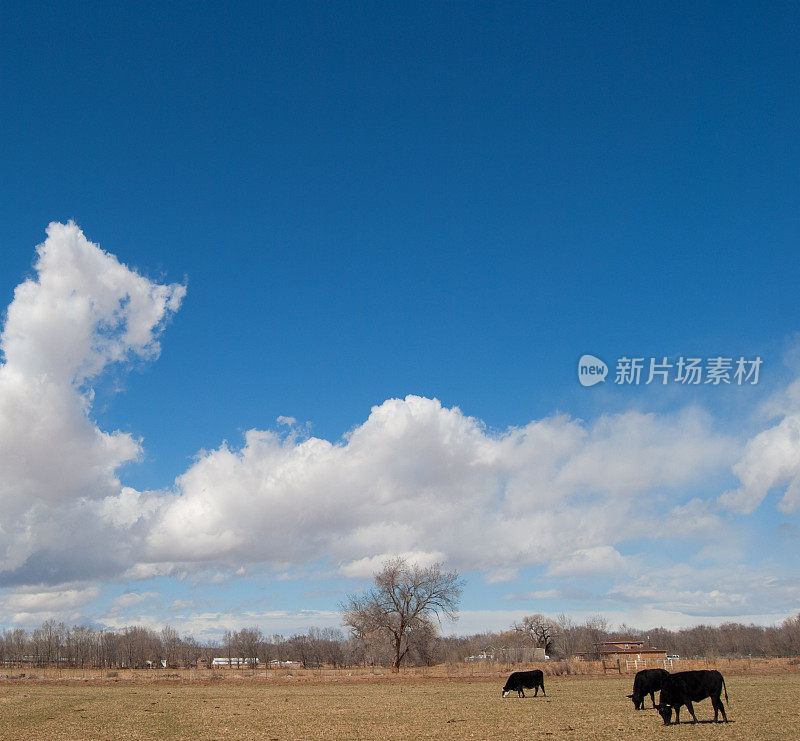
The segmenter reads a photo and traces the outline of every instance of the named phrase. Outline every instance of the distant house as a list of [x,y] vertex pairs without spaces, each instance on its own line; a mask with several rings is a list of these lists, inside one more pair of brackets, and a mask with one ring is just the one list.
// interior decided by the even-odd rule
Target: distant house
[[610,641],[606,641],[599,644],[599,653],[601,660],[629,659],[644,660],[650,659],[655,660],[665,660],[667,657],[666,650],[653,647],[646,646],[644,641],[624,638]]
[[660,661],[668,659],[666,650],[645,645],[645,642],[637,639],[630,639],[622,638],[596,644],[596,651],[591,653],[583,652],[574,654],[573,658],[580,661],[590,660],[593,656],[606,663],[622,661]]

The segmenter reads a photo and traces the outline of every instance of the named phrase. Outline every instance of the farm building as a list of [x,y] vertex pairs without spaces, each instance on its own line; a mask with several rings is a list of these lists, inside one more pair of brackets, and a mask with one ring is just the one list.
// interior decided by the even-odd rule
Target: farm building
[[605,663],[616,662],[637,662],[645,665],[648,661],[654,666],[661,666],[667,658],[666,650],[644,645],[646,642],[636,639],[623,639],[600,642],[593,653],[578,653],[573,656],[579,661],[588,660],[593,656]]
[[259,665],[259,658],[245,658],[235,657],[231,658],[227,657],[217,657],[212,660],[211,668],[247,668]]
[[606,660],[610,659],[663,660],[667,659],[666,650],[653,647],[645,646],[644,642],[639,640],[621,639],[602,642],[599,646],[599,650],[600,658]]

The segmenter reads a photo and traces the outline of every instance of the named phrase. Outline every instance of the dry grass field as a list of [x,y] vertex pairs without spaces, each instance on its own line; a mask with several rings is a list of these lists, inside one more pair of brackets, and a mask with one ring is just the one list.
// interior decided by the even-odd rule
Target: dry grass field
[[655,710],[635,711],[626,696],[631,690],[632,676],[580,677],[549,677],[545,680],[548,696],[500,699],[501,680],[460,676],[449,679],[442,677],[356,678],[352,681],[266,682],[244,677],[235,681],[109,682],[0,682],[0,739],[217,739],[240,738],[277,739],[637,739],[798,739],[796,699],[800,693],[800,674],[736,675],[726,677],[729,697],[727,725],[709,723],[714,714],[708,700],[694,706],[701,724],[664,727]]

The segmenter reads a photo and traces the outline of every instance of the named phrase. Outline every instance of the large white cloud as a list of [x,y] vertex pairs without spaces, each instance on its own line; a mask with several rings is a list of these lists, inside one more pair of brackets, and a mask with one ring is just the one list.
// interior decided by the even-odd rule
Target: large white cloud
[[[147,280],[89,241],[74,223],[49,225],[46,241],[37,248],[36,275],[18,286],[8,309],[0,342],[3,358],[0,368],[0,565],[2,583],[58,579],[66,580],[126,558],[117,552],[126,547],[124,540],[111,536],[90,505],[121,493],[116,472],[120,465],[140,456],[140,441],[128,433],[103,431],[91,420],[92,382],[111,364],[156,357],[159,351],[158,336],[167,317],[178,308],[186,289],[180,285],[162,286]],[[79,543],[75,533],[85,533],[86,540]],[[106,545],[106,558],[98,555]]]
[[785,490],[777,507],[788,513],[800,509],[800,414],[789,413],[777,424],[759,433],[748,442],[742,457],[732,469],[742,483],[739,488],[724,493],[719,499],[722,506],[747,515],[758,507],[772,488],[781,487]]
[[[412,553],[427,561],[432,553],[463,569],[499,569],[566,559],[564,563],[593,562],[592,569],[617,565],[610,545],[634,538],[656,513],[670,514],[676,502],[660,493],[696,481],[730,463],[736,451],[730,440],[712,429],[710,418],[695,409],[665,417],[635,412],[603,417],[591,424],[559,415],[499,434],[489,433],[479,421],[429,398],[411,396],[387,401],[373,409],[368,419],[338,444],[315,438],[301,440],[267,431],[249,430],[239,451],[225,445],[204,454],[177,481],[176,490],[156,515],[147,540],[147,556],[153,563],[219,560],[234,563],[302,563],[325,555],[339,563],[341,574],[356,574],[391,553]],[[648,507],[640,507],[646,493]]]

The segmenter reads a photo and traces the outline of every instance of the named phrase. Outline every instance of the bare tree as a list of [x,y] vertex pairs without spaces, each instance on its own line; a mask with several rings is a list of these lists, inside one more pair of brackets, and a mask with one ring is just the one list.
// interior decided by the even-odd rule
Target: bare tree
[[584,651],[590,660],[598,660],[600,657],[600,650],[602,642],[607,638],[609,631],[609,624],[607,619],[600,615],[596,615],[587,618],[583,626],[584,642]]
[[524,633],[513,628],[496,635],[490,644],[494,647],[491,652],[494,655],[495,659],[504,663],[521,663],[531,659],[530,642],[530,637]]
[[149,629],[142,626],[126,626],[120,636],[123,665],[129,668],[145,668],[151,660],[161,653],[161,642],[159,636]]
[[261,630],[257,626],[244,628],[232,635],[236,646],[238,655],[242,657],[250,668],[255,668],[264,638]]
[[68,657],[71,664],[83,668],[91,663],[96,650],[98,639],[96,632],[90,628],[85,626],[74,626],[67,632],[67,643]]
[[330,664],[334,669],[345,664],[345,646],[346,640],[344,634],[340,629],[334,628],[325,628],[320,631],[320,636],[324,643],[324,657],[325,663]]
[[416,665],[433,666],[437,661],[440,656],[437,626],[434,621],[426,617],[420,621],[419,625],[410,630],[408,638],[409,655]]
[[57,661],[60,657],[65,640],[66,628],[63,623],[58,623],[53,619],[48,619],[43,622],[42,626],[34,631],[32,637],[33,646],[37,663],[41,666],[46,666],[51,663]]
[[340,630],[333,628],[322,628],[310,627],[306,633],[296,635],[290,638],[287,646],[293,658],[302,662],[305,668],[315,668],[328,664],[335,668],[342,665],[344,661],[344,646],[345,640],[344,635]]
[[453,620],[457,619],[458,606],[463,584],[457,572],[445,572],[438,563],[426,568],[410,564],[401,556],[386,563],[381,571],[374,575],[373,586],[361,593],[349,595],[346,603],[342,605],[343,621],[359,638],[366,639],[372,634],[388,636],[393,646],[394,655],[392,669],[397,672],[403,659],[409,650],[409,636],[411,632],[421,630],[433,615],[438,619],[443,615]]
[[560,655],[564,658],[569,658],[578,652],[579,638],[579,629],[570,616],[562,612],[557,615],[556,621],[559,631],[559,638],[558,643]]
[[224,648],[224,655],[228,660],[228,666],[232,665],[233,659],[236,652],[236,634],[232,631],[228,630],[224,634],[222,640]]
[[160,637],[163,649],[163,656],[167,667],[172,668],[178,665],[179,658],[179,651],[181,643],[180,637],[176,629],[171,626],[167,625],[162,629]]
[[513,629],[530,637],[536,647],[541,647],[548,656],[552,652],[553,642],[559,631],[558,625],[552,620],[541,614],[536,614],[523,617],[522,622],[514,624]]
[[782,650],[782,654],[788,656],[795,656],[800,654],[800,612],[795,616],[786,618],[781,625],[781,631],[784,638]]
[[203,652],[202,648],[194,637],[190,635],[186,635],[181,639],[179,647],[179,653],[181,665],[188,668],[197,666],[197,662]]
[[12,663],[21,662],[25,654],[30,648],[30,639],[26,631],[23,628],[7,629],[4,634],[5,656],[5,660]]
[[301,662],[304,668],[317,668],[321,665],[318,659],[318,654],[316,641],[311,633],[296,634],[289,639],[287,647],[293,660]]

